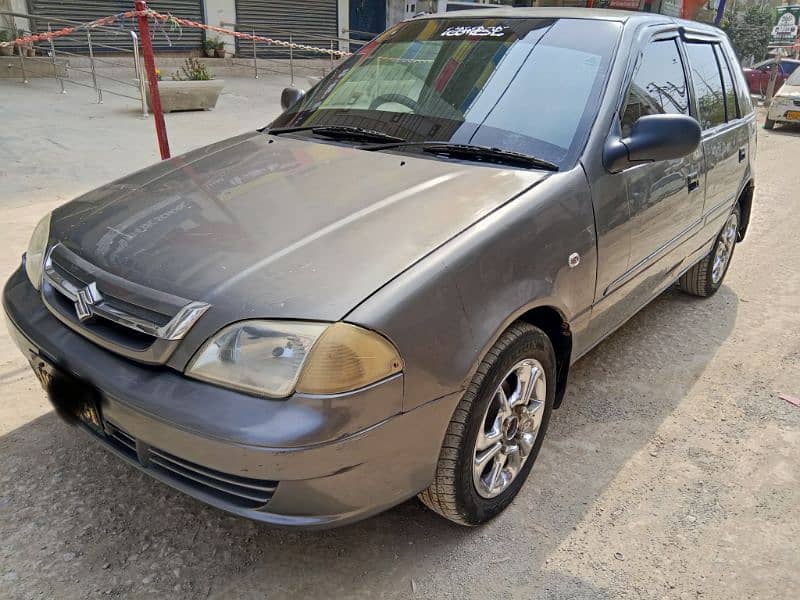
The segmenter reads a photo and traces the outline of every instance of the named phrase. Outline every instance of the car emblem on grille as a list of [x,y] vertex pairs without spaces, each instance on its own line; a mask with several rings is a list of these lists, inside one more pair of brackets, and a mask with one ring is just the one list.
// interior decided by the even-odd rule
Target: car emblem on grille
[[77,297],[74,303],[76,313],[79,320],[83,322],[91,318],[93,314],[92,307],[101,301],[102,297],[98,291],[95,281],[77,291]]

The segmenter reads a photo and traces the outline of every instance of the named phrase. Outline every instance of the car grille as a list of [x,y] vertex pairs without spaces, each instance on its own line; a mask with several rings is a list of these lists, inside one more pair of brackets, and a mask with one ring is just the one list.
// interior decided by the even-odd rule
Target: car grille
[[242,477],[220,472],[178,457],[164,451],[139,442],[120,427],[106,420],[105,425],[105,441],[117,450],[146,469],[157,473],[168,480],[239,507],[250,509],[258,509],[264,507],[272,497],[277,487],[277,482]]
[[45,261],[42,290],[43,299],[50,312],[75,331],[108,349],[133,359],[150,364],[164,364],[188,331],[210,306],[204,303],[195,302],[139,285],[102,270],[83,259],[61,244],[57,244],[49,252]]

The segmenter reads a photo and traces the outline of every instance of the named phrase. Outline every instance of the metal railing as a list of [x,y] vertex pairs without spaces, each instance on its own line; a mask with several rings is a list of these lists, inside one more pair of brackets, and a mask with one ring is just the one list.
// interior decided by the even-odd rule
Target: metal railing
[[[131,99],[140,103],[142,115],[147,116],[148,112],[145,87],[146,83],[140,53],[139,39],[136,32],[128,29],[102,26],[83,28],[82,22],[34,14],[0,11],[0,17],[7,17],[12,24],[12,33],[15,38],[30,35],[30,31],[17,27],[15,18],[26,19],[30,22],[35,21],[39,30],[46,26],[48,31],[70,27],[79,27],[75,32],[58,38],[59,43],[73,49],[58,48],[52,39],[25,48],[15,47],[15,56],[3,58],[18,60],[19,66],[15,67],[12,60],[9,67],[18,69],[23,83],[28,83],[28,75],[33,65],[46,65],[39,72],[48,72],[51,67],[53,77],[58,80],[61,94],[67,93],[65,84],[74,85],[94,89],[98,103],[103,103],[103,93]],[[122,36],[123,44],[110,44],[93,39],[92,32],[105,34],[103,38]],[[74,52],[76,48],[86,48],[86,53]],[[127,55],[132,59],[127,62],[118,59]],[[131,79],[123,78],[125,72],[131,72]],[[79,79],[83,75],[91,84]],[[88,60],[88,69],[83,67],[83,63]],[[34,56],[26,55],[31,48]],[[113,75],[103,71],[113,69]],[[70,64],[70,59],[76,59],[74,64]],[[75,73],[80,77],[69,77]],[[45,54],[36,56],[36,52]],[[59,63],[59,57],[65,60]]]
[[[328,37],[291,30],[268,24],[253,24],[229,22],[221,22],[220,26],[251,35],[279,39],[289,42],[288,48],[256,40],[240,40],[232,63],[239,66],[252,66],[254,78],[259,79],[259,72],[286,74],[285,66],[287,62],[291,85],[294,85],[297,70],[310,75],[317,74],[323,77],[343,59],[334,54],[340,49],[340,43],[355,45],[365,45],[365,41],[341,37]],[[317,46],[330,51],[327,56],[320,54],[316,56],[312,53],[296,50],[291,46],[295,43]],[[310,63],[309,58],[318,58],[316,62]]]
[[[0,18],[9,21],[14,38],[29,36],[31,31],[18,26],[16,19],[26,20],[35,33],[58,30],[68,27],[77,28],[72,33],[36,43],[26,48],[14,47],[14,57],[2,57],[2,61],[10,68],[18,71],[23,83],[28,83],[28,76],[35,69],[38,76],[51,76],[58,81],[61,94],[66,92],[69,85],[91,88],[95,91],[98,103],[103,103],[106,94],[132,99],[140,103],[142,115],[147,116],[148,112],[146,75],[140,53],[140,41],[136,31],[122,26],[88,26],[83,22],[38,14],[0,11]],[[231,60],[232,65],[252,68],[254,78],[258,79],[261,72],[288,75],[293,85],[297,76],[323,77],[344,58],[338,51],[363,45],[368,42],[347,37],[330,37],[283,28],[277,25],[222,22],[220,26],[252,35],[289,42],[289,46],[274,44],[260,40],[239,40],[236,54]],[[318,47],[328,52],[316,53],[307,49],[293,47],[292,44]],[[26,55],[32,48],[34,55]]]

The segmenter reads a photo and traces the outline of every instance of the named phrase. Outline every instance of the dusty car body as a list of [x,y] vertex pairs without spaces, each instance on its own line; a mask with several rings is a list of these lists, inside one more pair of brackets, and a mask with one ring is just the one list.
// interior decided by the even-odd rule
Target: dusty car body
[[767,115],[765,121],[765,128],[772,129],[776,123],[800,124],[800,70],[795,70],[786,80],[774,96],[767,110]]
[[[12,332],[60,414],[142,471],[205,502],[240,515],[278,525],[322,528],[363,518],[415,496],[453,521],[475,526],[501,512],[519,491],[541,447],[550,412],[562,402],[570,366],[677,279],[687,292],[708,296],[721,285],[734,245],[746,232],[752,195],[755,119],[744,80],[725,37],[718,29],[655,15],[562,9],[489,9],[407,21],[376,39],[296,102],[268,128],[192,151],[95,190],[57,209],[38,226],[22,264],[6,284],[2,298]],[[719,94],[695,90],[693,74],[719,83]],[[553,102],[550,72],[562,74],[563,100]]]

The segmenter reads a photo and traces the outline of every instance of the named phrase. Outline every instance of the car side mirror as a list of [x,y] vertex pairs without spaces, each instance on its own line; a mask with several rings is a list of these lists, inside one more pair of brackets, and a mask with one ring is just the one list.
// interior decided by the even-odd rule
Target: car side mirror
[[603,162],[608,171],[614,173],[636,164],[681,158],[693,152],[699,145],[702,133],[699,123],[692,117],[680,114],[657,114],[640,117],[633,125],[629,137],[613,137],[608,140],[604,149]]
[[283,110],[285,110],[299,101],[305,96],[305,92],[298,88],[289,86],[283,89],[281,96],[281,105]]

